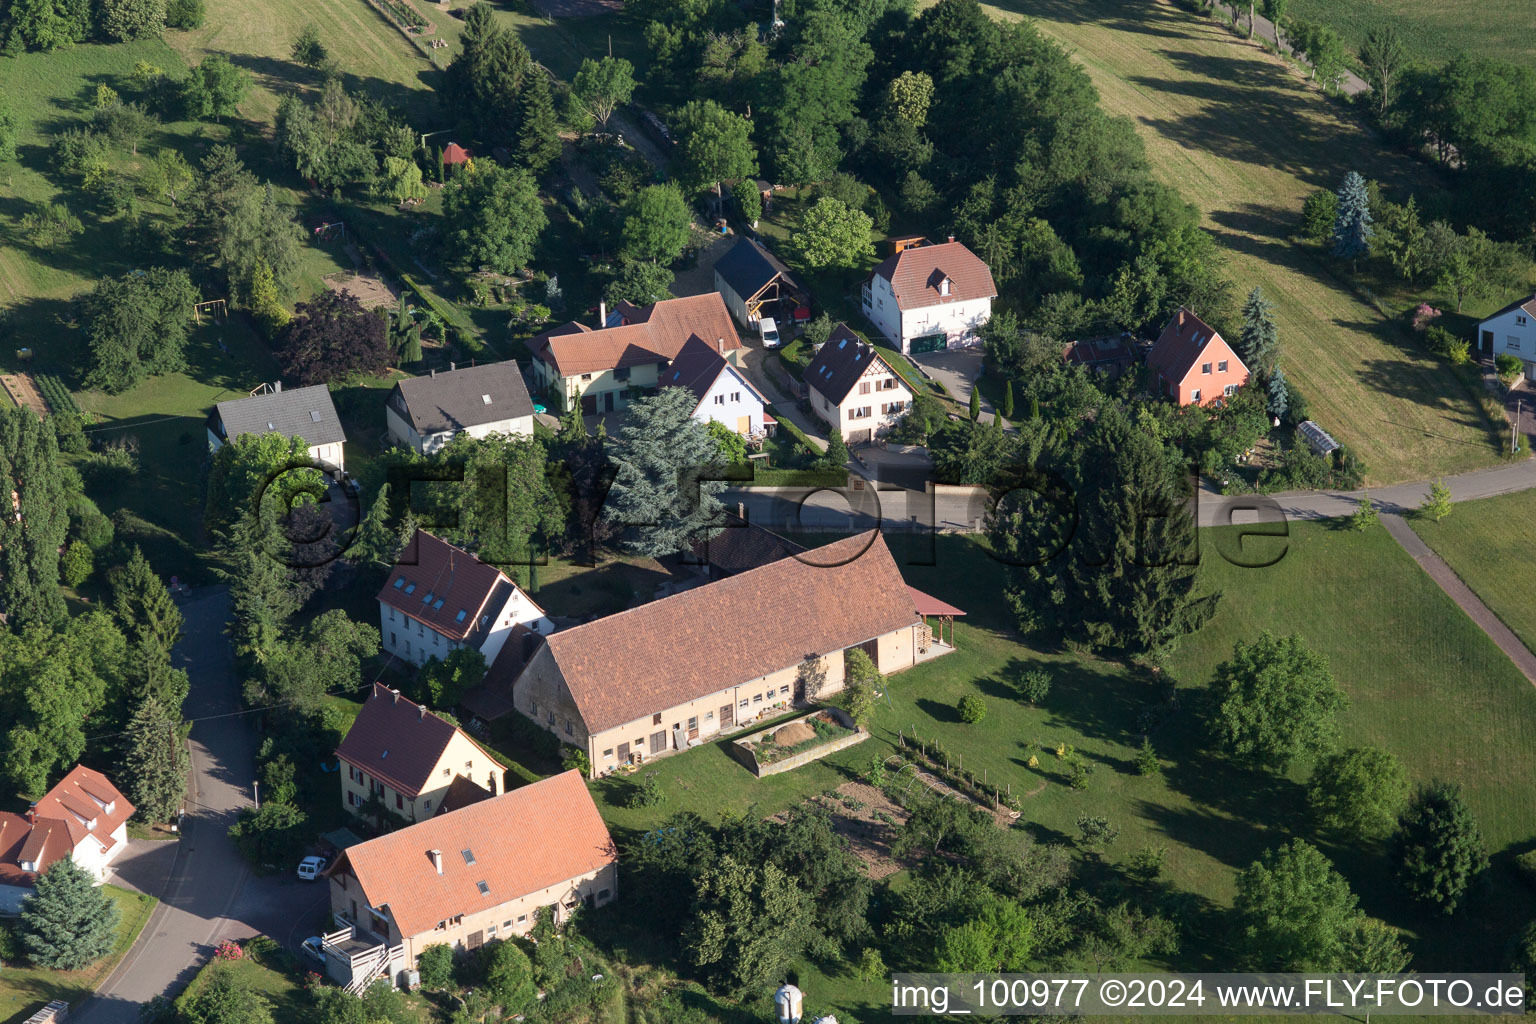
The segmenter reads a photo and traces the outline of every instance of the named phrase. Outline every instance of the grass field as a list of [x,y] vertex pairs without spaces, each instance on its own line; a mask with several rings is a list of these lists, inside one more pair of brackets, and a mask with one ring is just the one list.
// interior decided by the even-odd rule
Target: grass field
[[1536,490],[1455,504],[1452,514],[1438,523],[1430,519],[1414,517],[1408,520],[1415,532],[1440,555],[1484,603],[1529,647],[1536,651],[1536,610],[1527,587],[1531,586],[1523,571],[1530,544],[1524,530],[1536,519]]
[[103,887],[118,905],[120,913],[116,944],[111,955],[86,970],[75,972],[64,972],[6,964],[0,975],[0,1024],[18,1024],[50,1000],[61,999],[74,1003],[95,990],[110,973],[138,937],[158,901],[152,897],[114,886]]
[[1399,30],[1412,55],[1431,64],[1443,61],[1461,51],[1523,63],[1530,57],[1529,39],[1536,30],[1536,6],[1522,0],[1291,0],[1287,11],[1294,18],[1326,24],[1337,30],[1351,48],[1357,49],[1373,27],[1391,25]]
[[1195,16],[1165,0],[1004,0],[988,8],[1004,19],[1027,15],[1072,50],[1095,82],[1107,111],[1132,119],[1143,138],[1156,175],[1196,204],[1229,259],[1228,272],[1242,294],[1257,285],[1276,306],[1286,371],[1310,401],[1314,419],[1365,459],[1371,484],[1415,479],[1482,466],[1498,458],[1487,421],[1473,396],[1429,356],[1412,346],[1397,326],[1353,294],[1319,261],[1287,240],[1306,194],[1320,187],[1333,188],[1351,168],[1390,187],[1422,191],[1432,187],[1427,167],[1389,152],[1351,113],[1326,100],[1287,65],[1236,39],[1216,22]]

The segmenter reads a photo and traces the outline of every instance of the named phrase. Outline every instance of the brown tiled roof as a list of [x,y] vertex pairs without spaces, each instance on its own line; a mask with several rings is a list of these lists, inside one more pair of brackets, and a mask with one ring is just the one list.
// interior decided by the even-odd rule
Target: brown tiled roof
[[808,656],[818,656],[871,640],[918,621],[912,599],[881,534],[871,531],[551,635],[545,640],[589,732],[595,733],[800,663]]
[[1152,371],[1175,383],[1183,381],[1193,367],[1200,362],[1207,349],[1214,344],[1222,348],[1246,371],[1246,366],[1215,329],[1187,309],[1181,308],[1169,321],[1148,355],[1147,364]]
[[1135,350],[1130,340],[1124,335],[1074,340],[1063,347],[1063,362],[1091,367],[1128,368],[1135,360]]
[[[682,386],[692,392],[698,402],[702,402],[721,373],[728,372],[729,364],[713,345],[695,337],[689,340],[678,353],[666,371],[660,375],[659,387]],[[740,371],[730,370],[738,381],[765,406],[769,403]]]
[[[988,265],[961,243],[951,242],[907,248],[887,258],[875,268],[874,274],[889,280],[899,309],[906,310],[997,296],[997,290]],[[946,276],[951,282],[950,295],[940,294],[940,283]]]
[[483,629],[474,637],[482,616],[499,611],[511,595],[514,585],[500,570],[479,560],[466,551],[419,529],[412,543],[401,554],[378,596],[379,600],[452,640],[473,642],[483,638]]
[[21,870],[21,862],[36,860],[41,870],[70,854],[72,848],[64,822],[53,819],[41,819],[34,825],[25,816],[0,811],[0,884],[31,887],[35,882],[38,873]]
[[909,586],[908,589],[914,602],[915,609],[919,615],[952,616],[962,616],[966,614],[963,610],[917,589]]
[[[458,729],[449,722],[376,681],[371,692],[336,752],[339,758],[378,778],[406,796],[418,796],[427,786],[432,772]],[[484,754],[489,764],[498,763],[488,754]]]
[[[110,849],[115,842],[110,833],[132,816],[136,809],[112,784],[102,773],[77,765],[35,805],[37,817],[63,821],[68,831],[71,847],[78,846],[88,835],[92,836],[105,848]],[[92,819],[97,823],[93,829],[88,824]]]
[[742,346],[722,297],[716,291],[700,295],[659,301],[647,307],[629,307],[624,316],[634,321],[620,326],[593,330],[573,322],[534,337],[529,350],[563,377],[581,373],[599,372],[619,367],[664,362],[674,359],[690,338],[696,337],[728,353]]
[[436,812],[437,816],[453,812],[491,798],[494,794],[466,776],[456,775],[453,779]]
[[[403,935],[418,935],[432,930],[439,921],[488,908],[552,887],[617,861],[616,849],[579,773],[572,770],[346,849],[331,872],[350,871],[357,879],[369,906],[387,907]],[[441,851],[442,874],[434,870],[432,850]],[[478,883],[484,882],[489,892],[481,894]],[[463,852],[469,851],[475,863],[469,863]],[[551,892],[551,900],[566,894]]]
[[466,150],[455,142],[450,142],[443,151],[443,163],[449,165],[465,163],[469,160],[470,156]]
[[898,382],[898,389],[910,392],[900,375],[874,348],[863,341],[844,323],[839,323],[819,350],[815,353],[802,375],[804,381],[834,405],[840,404],[871,365],[877,361],[885,365]]

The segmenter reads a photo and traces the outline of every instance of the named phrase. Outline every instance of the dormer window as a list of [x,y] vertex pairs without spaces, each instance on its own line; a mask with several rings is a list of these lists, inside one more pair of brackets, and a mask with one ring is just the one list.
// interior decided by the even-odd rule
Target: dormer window
[[939,281],[939,291],[940,295],[946,297],[951,294],[951,282],[949,278],[945,277]]

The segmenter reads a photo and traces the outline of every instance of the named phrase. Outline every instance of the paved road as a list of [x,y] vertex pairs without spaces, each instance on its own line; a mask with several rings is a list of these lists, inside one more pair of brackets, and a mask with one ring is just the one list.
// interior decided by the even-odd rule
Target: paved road
[[218,942],[264,932],[293,947],[309,934],[324,905],[324,892],[285,876],[254,880],[226,833],[240,808],[249,804],[256,742],[246,716],[240,714],[240,695],[230,643],[224,631],[229,602],[227,591],[221,587],[197,590],[181,606],[186,619],[183,638],[175,651],[177,664],[187,670],[192,685],[185,713],[196,721],[191,735],[194,790],[169,876],[156,880],[154,869],[143,870],[133,883],[162,899],[138,942],[97,992],[70,1017],[77,1024],[135,1024],[141,1004],[158,995],[174,996],[207,960]]

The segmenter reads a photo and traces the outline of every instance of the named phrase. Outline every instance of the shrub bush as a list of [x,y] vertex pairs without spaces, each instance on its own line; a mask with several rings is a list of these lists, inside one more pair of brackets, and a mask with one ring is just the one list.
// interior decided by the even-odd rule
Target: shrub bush
[[419,972],[421,986],[430,991],[440,991],[450,988],[453,983],[453,949],[446,944],[438,943],[427,946],[418,956],[417,968]]
[[1507,352],[1496,356],[1495,365],[1498,376],[1501,382],[1508,384],[1517,379],[1523,368],[1523,364],[1519,357]]
[[973,694],[963,697],[958,704],[958,710],[961,720],[969,724],[977,724],[984,720],[987,710],[985,702],[981,697]]
[[1023,675],[1020,681],[1020,693],[1024,700],[1032,704],[1039,704],[1048,694],[1051,683],[1049,675],[1041,670],[1031,670]]

